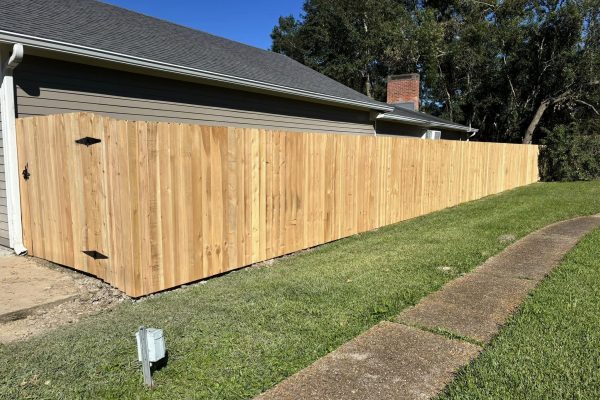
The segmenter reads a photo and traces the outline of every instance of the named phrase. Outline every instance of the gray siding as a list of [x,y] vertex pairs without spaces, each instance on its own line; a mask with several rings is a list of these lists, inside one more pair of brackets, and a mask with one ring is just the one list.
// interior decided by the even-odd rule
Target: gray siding
[[26,57],[15,73],[17,88],[17,112],[19,117],[80,111],[97,112],[125,119],[170,121],[226,126],[255,127],[295,131],[333,132],[356,134],[373,134],[374,129],[368,112],[310,103],[260,94],[147,76],[84,65],[30,56]]
[[5,180],[3,146],[3,138],[1,120],[2,122],[2,115],[0,110],[0,245],[9,247],[8,217],[7,209],[6,188]]

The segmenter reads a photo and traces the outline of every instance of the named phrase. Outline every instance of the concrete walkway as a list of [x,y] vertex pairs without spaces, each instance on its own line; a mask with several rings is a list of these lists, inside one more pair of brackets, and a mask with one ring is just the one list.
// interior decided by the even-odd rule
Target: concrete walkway
[[[587,233],[600,226],[600,214],[556,223],[531,234],[510,246],[500,254],[490,259],[470,273],[447,284],[440,290],[424,298],[419,304],[401,313],[394,322],[382,322],[258,397],[262,400],[275,399],[427,399],[435,396],[452,380],[455,372],[479,354],[481,348],[476,343],[483,345],[491,340],[532,289],[556,266],[567,252]],[[463,339],[450,339],[451,335]]]

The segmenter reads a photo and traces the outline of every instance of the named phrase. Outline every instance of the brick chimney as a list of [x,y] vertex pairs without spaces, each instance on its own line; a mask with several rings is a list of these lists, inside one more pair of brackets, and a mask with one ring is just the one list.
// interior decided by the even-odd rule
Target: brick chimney
[[392,75],[388,77],[387,90],[387,103],[389,104],[412,103],[414,106],[414,110],[418,110],[420,101],[420,77],[418,73],[410,73],[412,74]]

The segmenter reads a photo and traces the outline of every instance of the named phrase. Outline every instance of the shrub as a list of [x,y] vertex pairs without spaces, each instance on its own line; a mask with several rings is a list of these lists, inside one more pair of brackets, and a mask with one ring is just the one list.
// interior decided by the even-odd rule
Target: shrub
[[576,124],[571,125],[560,125],[552,130],[546,130],[546,136],[542,143],[542,148],[540,154],[540,174],[543,181],[572,181],[600,179],[600,133],[580,133]]

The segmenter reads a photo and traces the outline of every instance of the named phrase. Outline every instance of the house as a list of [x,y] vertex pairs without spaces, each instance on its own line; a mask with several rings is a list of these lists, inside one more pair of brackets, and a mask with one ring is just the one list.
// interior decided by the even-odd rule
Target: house
[[249,46],[93,0],[3,0],[0,15],[0,54],[2,69],[1,106],[3,157],[0,162],[0,244],[12,247],[18,253],[23,251],[16,144],[15,133],[15,117],[83,111],[102,113],[126,119],[167,121],[300,131],[330,132],[370,135],[378,134],[466,139],[474,129],[417,112],[419,87],[418,75],[391,77],[388,104],[373,100],[285,56]]

